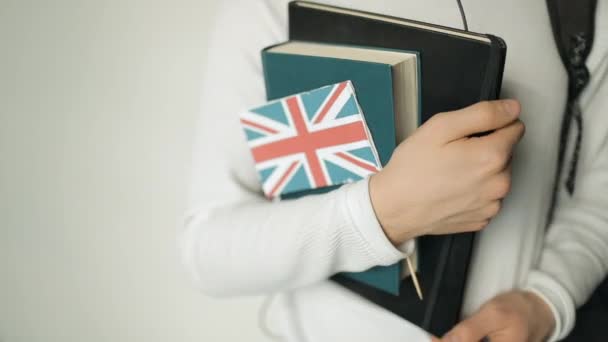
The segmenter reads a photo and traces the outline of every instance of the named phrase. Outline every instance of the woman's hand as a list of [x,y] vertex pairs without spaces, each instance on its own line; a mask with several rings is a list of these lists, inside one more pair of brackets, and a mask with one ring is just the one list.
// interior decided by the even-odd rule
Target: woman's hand
[[[521,105],[513,99],[487,102],[481,102],[458,111],[436,114],[396,148],[387,166],[370,179],[370,196],[376,215],[388,238],[396,244],[421,235],[430,234],[445,234],[480,230],[500,211],[500,199],[506,196],[510,188],[510,171],[508,166],[514,145],[520,140],[524,132],[524,126],[518,119]],[[480,137],[470,136],[487,131],[494,132]]]
[[478,342],[487,337],[490,342],[538,342],[545,341],[554,328],[554,318],[547,304],[539,297],[531,292],[519,291],[512,291],[498,296],[486,303],[474,314],[457,325],[440,340],[444,342]]

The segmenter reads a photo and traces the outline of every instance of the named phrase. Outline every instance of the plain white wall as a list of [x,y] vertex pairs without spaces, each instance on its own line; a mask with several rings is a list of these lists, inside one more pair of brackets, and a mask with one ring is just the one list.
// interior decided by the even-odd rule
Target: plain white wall
[[111,0],[95,1],[73,0],[0,0],[0,342],[79,341],[95,342],[108,341],[265,341],[256,327],[256,314],[261,298],[221,300],[207,298],[194,291],[179,268],[175,248],[175,235],[184,207],[193,128],[197,112],[208,22],[213,14],[214,2],[203,0]]

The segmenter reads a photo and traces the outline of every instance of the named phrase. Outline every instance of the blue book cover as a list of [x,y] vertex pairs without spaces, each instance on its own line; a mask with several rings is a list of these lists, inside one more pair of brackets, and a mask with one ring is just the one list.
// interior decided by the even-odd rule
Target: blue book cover
[[[395,99],[393,95],[393,64],[374,62],[343,58],[323,57],[314,55],[277,52],[273,51],[273,46],[262,51],[262,58],[267,100],[273,100],[278,99],[317,88],[346,81],[350,81],[354,87],[359,104],[372,137],[381,165],[386,166],[396,146],[395,123]],[[387,266],[377,266],[363,272],[350,272],[340,274],[395,295],[399,294],[399,288],[402,276],[402,262]],[[317,189],[297,192],[281,196],[282,199],[296,198],[305,195],[330,191],[341,185],[336,185]]]

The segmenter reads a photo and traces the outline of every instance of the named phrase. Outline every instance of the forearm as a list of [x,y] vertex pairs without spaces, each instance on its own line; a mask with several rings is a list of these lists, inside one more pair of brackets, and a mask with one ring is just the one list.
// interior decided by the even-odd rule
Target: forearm
[[544,299],[552,310],[556,323],[556,328],[551,340],[562,338],[572,329],[575,319],[575,309],[585,302],[607,273],[608,269],[608,229],[608,217],[597,208],[597,204],[587,203],[587,205],[562,208],[556,217],[556,222],[549,227],[549,233],[538,265],[531,273],[526,284],[526,289],[533,291]]
[[299,287],[323,280],[338,272],[347,271],[361,271],[377,265],[388,265],[398,261],[403,256],[386,238],[374,216],[369,199],[366,181],[350,184],[326,194],[309,196],[298,199],[279,202],[269,202],[262,199],[231,204],[211,210],[200,209],[189,216],[179,239],[183,260],[196,283],[205,292],[216,295],[258,294]]

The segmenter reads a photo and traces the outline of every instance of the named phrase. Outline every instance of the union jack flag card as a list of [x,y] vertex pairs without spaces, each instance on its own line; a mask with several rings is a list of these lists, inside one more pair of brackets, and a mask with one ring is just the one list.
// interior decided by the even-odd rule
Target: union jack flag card
[[273,199],[285,194],[357,181],[379,171],[381,167],[377,152],[363,114],[356,98],[354,89],[350,80],[279,99],[242,113],[239,118],[255,162],[255,166],[261,180],[262,188],[267,197]]

